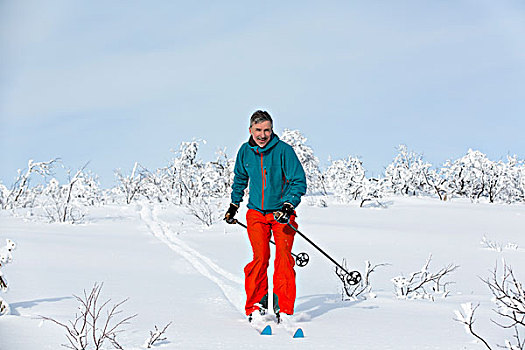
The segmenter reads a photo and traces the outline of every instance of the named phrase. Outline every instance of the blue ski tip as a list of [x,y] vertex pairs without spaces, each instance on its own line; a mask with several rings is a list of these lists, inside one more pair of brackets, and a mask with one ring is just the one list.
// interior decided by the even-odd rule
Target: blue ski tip
[[270,325],[268,325],[262,330],[261,335],[272,335],[272,330]]
[[302,329],[300,328],[298,328],[293,336],[293,338],[304,338],[304,334]]

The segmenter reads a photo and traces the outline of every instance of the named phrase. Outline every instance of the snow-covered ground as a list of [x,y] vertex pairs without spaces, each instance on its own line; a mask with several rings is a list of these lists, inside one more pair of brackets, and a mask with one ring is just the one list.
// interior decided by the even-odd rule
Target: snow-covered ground
[[[296,319],[307,335],[304,339],[293,339],[285,329],[275,326],[273,336],[260,336],[248,324],[244,315],[243,268],[252,255],[244,228],[219,222],[210,228],[203,227],[182,208],[154,206],[144,203],[127,206],[109,206],[90,209],[87,225],[47,224],[15,218],[4,212],[0,213],[0,246],[8,237],[17,243],[13,262],[2,268],[11,288],[1,296],[11,305],[11,315],[0,317],[0,350],[59,349],[66,341],[63,329],[51,322],[42,322],[38,316],[50,317],[63,322],[73,319],[78,304],[72,295],[81,295],[96,282],[103,283],[102,299],[111,298],[113,303],[130,298],[122,307],[123,316],[137,314],[120,337],[120,343],[127,349],[141,349],[152,328],[172,322],[166,333],[167,340],[156,346],[163,349],[274,349],[289,348],[318,349],[483,349],[455,318],[454,312],[465,302],[481,303],[476,315],[475,329],[493,344],[502,344],[513,335],[489,321],[496,317],[490,291],[480,278],[486,278],[503,257],[513,267],[519,279],[525,282],[525,205],[475,204],[462,200],[447,202],[423,198],[392,198],[386,208],[362,208],[330,202],[327,209],[302,205],[298,209],[299,229],[338,260],[346,258],[350,267],[363,270],[365,261],[391,264],[378,269],[370,277],[375,298],[353,301],[342,301],[341,283],[333,271],[333,265],[298,236],[293,252],[309,252],[311,262],[304,268],[297,267],[298,298],[296,304]],[[450,296],[433,301],[396,299],[392,278],[418,271],[428,257],[432,253],[431,272],[453,262],[461,267],[448,277]],[[501,251],[487,249],[480,242],[484,237],[501,245]],[[245,211],[241,211],[238,218],[243,219]],[[508,242],[518,245],[506,248]]]

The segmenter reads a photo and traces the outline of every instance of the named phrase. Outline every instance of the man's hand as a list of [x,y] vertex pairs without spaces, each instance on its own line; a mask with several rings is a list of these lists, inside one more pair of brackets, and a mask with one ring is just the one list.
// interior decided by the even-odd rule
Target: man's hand
[[224,219],[228,224],[235,224],[236,222],[236,220],[234,218],[235,215],[239,207],[239,206],[232,203],[231,203],[229,208],[226,213]]
[[281,210],[279,211],[274,212],[274,217],[276,221],[283,224],[287,224],[288,223],[290,218],[294,213],[294,208],[292,204],[288,203],[284,203]]

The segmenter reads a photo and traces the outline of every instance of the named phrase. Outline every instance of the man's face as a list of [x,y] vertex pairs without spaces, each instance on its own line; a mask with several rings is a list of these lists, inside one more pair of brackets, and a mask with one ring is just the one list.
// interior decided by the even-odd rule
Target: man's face
[[249,128],[250,133],[256,143],[259,147],[264,148],[269,141],[272,134],[272,123],[269,121],[265,121],[260,123],[254,124]]

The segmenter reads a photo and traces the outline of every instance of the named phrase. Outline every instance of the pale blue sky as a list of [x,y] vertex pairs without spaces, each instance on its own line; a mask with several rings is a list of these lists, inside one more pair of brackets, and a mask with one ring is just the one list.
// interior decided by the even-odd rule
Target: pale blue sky
[[135,160],[152,169],[164,166],[180,143],[197,137],[209,141],[202,149],[202,157],[209,161],[217,148],[225,147],[232,158],[248,136],[248,118],[256,108],[271,112],[277,134],[285,128],[301,130],[324,165],[330,157],[360,156],[370,173],[378,176],[395,155],[397,145],[403,143],[438,167],[445,159],[461,157],[470,148],[479,149],[495,160],[514,153],[525,159],[525,3],[521,1],[256,1],[4,1],[0,1],[0,180],[8,186],[28,159],[45,160],[60,156],[66,165],[75,168],[91,160],[89,168],[100,176],[105,187],[113,183],[113,169],[130,170]]

